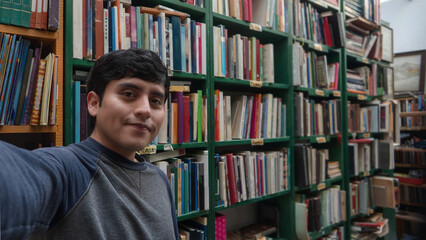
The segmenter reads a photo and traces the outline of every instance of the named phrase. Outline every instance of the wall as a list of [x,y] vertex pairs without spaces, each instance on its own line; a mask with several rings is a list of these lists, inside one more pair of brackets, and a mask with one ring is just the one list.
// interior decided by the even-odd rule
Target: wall
[[394,53],[421,50],[426,49],[426,0],[381,0],[381,16],[383,20],[390,23],[390,27],[394,29]]

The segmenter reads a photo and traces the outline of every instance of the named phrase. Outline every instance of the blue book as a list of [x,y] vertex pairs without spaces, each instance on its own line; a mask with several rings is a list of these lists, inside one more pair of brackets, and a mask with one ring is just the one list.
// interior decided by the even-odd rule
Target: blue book
[[149,34],[149,45],[150,49],[149,50],[153,51],[155,50],[154,45],[153,24],[153,16],[152,14],[148,14],[148,18]]
[[225,35],[225,27],[224,25],[220,25],[221,33],[221,46],[222,54],[221,52],[222,61],[221,59],[222,67],[222,76],[226,76],[226,52]]
[[[1,118],[1,113],[3,109],[4,105],[4,97],[6,94],[7,81],[11,66],[11,64],[7,64],[7,62],[4,64],[8,65],[6,67],[6,72],[4,76],[2,89],[0,97],[0,116]],[[16,35],[13,35],[11,42],[11,45],[9,51],[9,57],[6,59],[12,59],[14,55],[14,52],[16,40]]]
[[192,189],[193,189],[191,194],[192,198],[192,211],[198,211],[200,210],[199,195],[200,197],[199,187],[200,167],[200,163],[198,162],[193,162],[191,166],[191,183]]
[[29,49],[30,41],[28,40],[23,40],[23,51],[21,57],[21,62],[19,68],[19,72],[17,78],[16,86],[14,95],[13,106],[9,121],[12,125],[15,121],[15,117],[18,110],[18,105],[20,96],[21,88],[23,80],[24,72],[26,64],[27,61],[31,61],[31,59],[27,59],[28,49]]
[[[92,1],[96,1],[94,0],[87,0],[87,25],[86,23],[87,29],[87,57],[88,59],[92,59],[93,57],[93,36],[92,38],[93,26],[92,24],[93,20],[93,14],[92,16],[93,10],[93,5]],[[82,50],[85,51],[85,49]]]
[[181,53],[182,71],[186,71],[186,40],[185,42],[186,34],[186,29],[184,25],[182,25],[180,26],[181,32],[180,30],[181,36]]
[[81,88],[80,81],[74,81],[73,88],[73,121],[74,129],[73,133],[74,137],[74,142],[76,143],[80,142],[80,94]]
[[182,70],[182,58],[181,53],[182,55],[181,47],[181,43],[180,30],[181,22],[179,17],[177,16],[171,16],[172,29],[173,47],[173,69],[176,70]]
[[421,111],[423,107],[422,106],[422,101],[423,103],[422,99],[422,95],[418,95],[418,111]]
[[110,7],[110,13],[111,11],[110,18],[110,30],[109,32],[111,33],[110,38],[110,51],[114,51],[118,50],[116,46],[117,46],[117,43],[118,39],[116,39],[116,33],[117,31],[116,26],[115,24],[117,20],[116,18],[116,14],[117,8],[112,7],[111,9]]
[[11,83],[10,87],[8,91],[8,96],[5,102],[5,106],[7,103],[6,113],[5,111],[4,118],[4,124],[9,125],[9,121],[13,107],[15,96],[15,91],[18,80],[18,77],[22,60],[22,53],[24,50],[24,39],[20,39],[19,43],[19,47],[17,49],[16,58],[14,61],[14,68],[12,72],[11,73]]
[[[0,34],[1,38],[3,38],[3,40],[0,51],[0,59],[5,59],[5,54],[6,56],[5,52],[7,43],[8,43],[8,38],[9,40],[10,36],[9,34],[1,33]],[[0,61],[0,69],[2,68],[3,64],[7,64],[3,61]]]
[[7,70],[10,74],[6,74],[6,76],[4,80],[5,81],[3,87],[4,93],[4,95],[2,90],[2,95],[1,97],[3,101],[2,106],[1,118],[0,125],[4,125],[8,107],[9,105],[9,98],[12,86],[13,77],[15,74],[15,69],[18,57],[19,50],[21,46],[21,37],[19,37],[18,41],[16,41],[15,45],[14,50],[10,52],[13,55],[8,58],[12,60],[8,64]]
[[191,65],[192,73],[197,73],[197,55],[196,42],[197,41],[196,36],[196,22],[195,20],[191,20]]
[[158,47],[157,45],[158,50],[158,54],[161,60],[163,61],[162,48],[162,32],[161,28],[162,24],[162,20],[160,16],[156,16],[153,20],[158,22],[158,29],[155,30],[158,32]]

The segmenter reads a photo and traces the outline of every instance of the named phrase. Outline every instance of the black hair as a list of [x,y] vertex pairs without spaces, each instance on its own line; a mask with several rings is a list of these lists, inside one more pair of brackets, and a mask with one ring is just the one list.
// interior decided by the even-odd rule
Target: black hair
[[[99,105],[101,105],[105,89],[109,82],[122,79],[127,77],[134,78],[138,78],[146,81],[164,85],[166,99],[168,95],[169,83],[167,69],[163,64],[158,54],[152,51],[136,48],[131,48],[127,50],[118,50],[105,54],[96,61],[89,74],[87,85],[87,93],[93,91],[99,96]],[[96,119],[88,114],[89,126],[89,133],[93,130],[95,126]]]

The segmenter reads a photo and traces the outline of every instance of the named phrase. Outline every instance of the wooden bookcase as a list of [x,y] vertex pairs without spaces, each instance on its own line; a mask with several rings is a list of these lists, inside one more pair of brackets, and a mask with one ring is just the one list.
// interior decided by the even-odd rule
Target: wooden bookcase
[[63,52],[64,37],[63,33],[64,29],[63,14],[64,4],[63,0],[59,0],[59,28],[57,31],[53,32],[45,30],[31,29],[22,27],[0,24],[0,32],[19,35],[29,40],[33,43],[38,43],[43,42],[43,52],[52,52],[59,56],[58,65],[58,94],[56,118],[56,125],[48,126],[0,126],[0,139],[14,144],[21,147],[25,147],[25,143],[29,139],[33,142],[46,142],[53,143],[54,146],[62,146],[64,133],[63,122],[63,76],[64,50]]
[[[208,221],[208,239],[215,239],[215,213],[231,212],[240,208],[256,208],[258,203],[267,202],[279,207],[281,239],[296,239],[295,206],[295,195],[300,192],[317,193],[324,188],[328,188],[332,185],[340,185],[341,189],[346,190],[347,220],[323,227],[320,232],[313,232],[309,234],[312,239],[316,239],[329,233],[336,227],[344,226],[345,234],[344,239],[350,239],[351,219],[349,205],[349,182],[355,178],[364,178],[367,174],[363,173],[351,178],[349,173],[348,154],[348,141],[351,136],[344,129],[348,129],[347,110],[347,101],[354,101],[364,102],[382,98],[380,93],[376,96],[354,94],[346,92],[346,69],[352,64],[369,66],[372,62],[384,67],[390,64],[360,57],[346,52],[346,48],[334,48],[294,36],[292,26],[292,1],[286,1],[288,11],[287,16],[288,32],[282,32],[264,27],[259,31],[253,30],[247,22],[213,12],[212,1],[204,1],[204,8],[193,6],[183,2],[172,0],[138,1],[133,0],[133,6],[149,6],[162,5],[190,14],[193,19],[206,24],[207,64],[207,75],[170,71],[171,80],[182,79],[189,80],[206,94],[208,101],[208,142],[198,143],[171,144],[174,149],[200,149],[209,151],[209,184],[210,203],[209,210],[194,212],[178,216],[178,221],[182,221],[200,216],[207,217]],[[233,149],[255,150],[262,151],[266,149],[284,147],[289,149],[289,173],[290,189],[284,191],[237,203],[229,207],[217,206],[216,177],[217,171],[214,158],[217,151],[237,151]],[[286,137],[263,139],[263,146],[252,146],[252,140],[215,141],[214,108],[214,89],[235,90],[246,93],[271,93],[280,97],[287,107]],[[229,31],[229,36],[236,33],[246,36],[254,36],[264,43],[274,43],[275,84],[265,84],[260,88],[252,88],[249,81],[214,76],[213,27],[220,24],[224,25]],[[306,95],[322,100],[341,99],[341,133],[337,135],[295,137],[294,107],[294,96],[296,92],[302,92]],[[306,88],[293,86],[292,57],[292,46],[293,42],[303,43],[306,49],[329,57],[340,64],[339,79],[340,88],[337,95],[333,91],[323,90],[322,94],[316,91],[321,89]],[[333,150],[333,158],[340,162],[342,176],[303,188],[295,188],[295,167],[294,146],[298,142],[304,142]],[[73,59],[72,38],[73,27],[72,20],[72,1],[66,3],[65,27],[64,92],[64,144],[70,144],[73,140],[74,128],[72,122],[72,91],[73,71],[77,69],[89,70],[94,63],[86,60]],[[309,3],[324,11],[344,12],[344,1],[340,1],[340,6],[333,7],[320,0],[310,0]],[[391,209],[377,209],[383,212],[385,217],[390,219],[390,239],[394,239],[395,231],[395,211]],[[380,169],[372,169],[367,175],[374,175],[380,173]],[[355,135],[358,139],[368,136],[363,133]],[[165,145],[158,145],[156,150],[163,150]],[[380,134],[371,133],[375,138],[381,138]],[[392,171],[385,171],[388,175],[392,175]],[[324,144],[322,138],[326,140]]]

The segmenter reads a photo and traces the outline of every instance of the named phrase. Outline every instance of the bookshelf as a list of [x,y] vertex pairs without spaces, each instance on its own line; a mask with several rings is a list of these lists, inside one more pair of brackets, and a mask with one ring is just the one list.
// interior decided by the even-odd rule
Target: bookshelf
[[[348,145],[349,139],[372,138],[380,139],[384,136],[379,132],[357,132],[353,134],[345,131],[348,127],[347,105],[348,101],[363,105],[383,97],[380,89],[373,95],[347,92],[346,73],[348,68],[377,65],[379,69],[390,64],[351,53],[344,48],[335,47],[297,35],[293,26],[293,1],[284,1],[287,11],[286,23],[288,31],[281,31],[254,24],[215,12],[212,4],[219,1],[204,1],[204,7],[194,6],[184,2],[169,0],[157,0],[153,1],[133,1],[132,5],[151,7],[161,5],[187,13],[195,20],[206,24],[206,57],[207,69],[206,74],[197,74],[174,70],[168,71],[172,81],[191,81],[191,90],[201,90],[207,99],[207,141],[199,142],[157,144],[156,151],[161,152],[170,149],[183,149],[188,152],[208,149],[209,195],[210,202],[208,210],[190,211],[178,216],[178,221],[181,222],[199,217],[207,218],[208,239],[215,239],[215,214],[224,214],[233,215],[228,219],[234,221],[241,209],[257,212],[260,204],[269,204],[278,209],[280,239],[296,239],[296,195],[303,194],[314,196],[337,185],[341,190],[345,190],[346,210],[347,219],[323,226],[319,231],[308,233],[312,240],[332,233],[335,228],[344,228],[345,235],[343,239],[350,239],[351,222],[362,215],[351,216],[349,205],[350,194],[349,189],[351,181],[385,173],[392,176],[392,171],[383,171],[376,168],[361,172],[353,176],[349,174],[349,160]],[[216,203],[221,201],[216,176],[219,170],[216,164],[217,154],[237,153],[248,150],[255,152],[288,148],[288,171],[289,189],[262,195],[227,206]],[[249,95],[260,94],[264,95],[269,94],[281,99],[286,105],[285,135],[268,138],[261,137],[221,140],[215,138],[216,127],[215,120],[215,90],[221,90],[225,95],[237,92]],[[248,38],[254,37],[263,44],[274,44],[274,83],[263,82],[260,85],[251,79],[241,79],[215,74],[214,27],[223,25],[231,38],[235,33]],[[295,136],[296,123],[294,106],[297,93],[317,102],[340,101],[340,125],[340,131],[329,134],[314,134]],[[293,43],[299,43],[305,52],[327,57],[328,63],[339,63],[339,70],[337,74],[340,85],[335,89],[294,85],[293,58]],[[74,141],[75,127],[73,123],[72,91],[74,70],[89,70],[93,65],[93,61],[73,58],[73,26],[72,2],[68,0],[65,4],[66,13],[65,17],[64,80],[64,143],[69,144]],[[338,162],[342,175],[301,187],[296,187],[296,165],[299,160],[295,158],[295,145],[301,143],[319,149],[328,149],[330,160]],[[330,3],[334,1],[309,0],[305,2],[321,13],[341,14],[346,19],[355,15],[345,13],[345,3],[341,0],[337,6]],[[383,212],[386,217],[390,219],[390,225],[395,226],[394,210],[375,207],[374,212]],[[394,234],[395,228],[391,227],[390,237]],[[258,217],[253,217],[252,221],[258,221]],[[376,75],[380,78],[380,70]]]
[[12,35],[22,36],[22,38],[30,41],[30,48],[34,49],[40,46],[41,42],[43,45],[43,49],[41,53],[41,58],[45,58],[49,52],[59,56],[57,68],[57,87],[56,124],[52,125],[42,126],[18,125],[6,125],[0,126],[0,139],[11,143],[21,147],[33,148],[41,144],[51,146],[63,146],[63,138],[64,133],[63,126],[63,58],[64,54],[63,49],[64,38],[63,33],[64,26],[63,17],[64,17],[63,13],[64,5],[63,1],[58,1],[59,21],[59,28],[55,31],[50,31],[11,25],[0,24],[0,32]]

